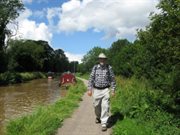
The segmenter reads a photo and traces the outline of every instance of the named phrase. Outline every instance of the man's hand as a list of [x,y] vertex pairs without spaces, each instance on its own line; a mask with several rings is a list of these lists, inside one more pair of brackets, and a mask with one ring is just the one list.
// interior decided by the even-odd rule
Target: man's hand
[[113,90],[111,93],[112,98],[113,97],[115,96],[115,92]]
[[92,96],[92,90],[88,90],[87,94],[89,95],[87,96]]

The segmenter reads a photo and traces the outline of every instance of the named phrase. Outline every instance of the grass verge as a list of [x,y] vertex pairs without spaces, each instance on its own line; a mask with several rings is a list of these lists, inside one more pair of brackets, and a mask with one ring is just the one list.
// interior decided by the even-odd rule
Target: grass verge
[[81,74],[83,73],[76,73],[76,76],[83,78],[88,80],[89,78],[89,73]]
[[46,106],[41,107],[35,111],[35,112],[30,115],[21,117],[21,118],[16,119],[9,122],[6,128],[6,134],[9,135],[47,135],[54,134],[58,128],[62,125],[63,120],[71,115],[73,111],[78,105],[79,101],[81,101],[81,98],[86,89],[85,86],[82,81],[78,80],[77,84],[73,86],[70,86],[70,87],[66,96],[58,101],[54,104]]
[[117,118],[117,120],[113,128],[113,135],[168,135],[179,135],[180,133],[180,129],[178,128],[180,124],[180,120],[179,119],[175,114],[168,112],[164,106],[172,101],[168,95],[164,95],[161,90],[155,90],[143,83],[143,81],[139,81],[135,79],[131,78],[132,79],[126,79],[119,77],[117,77],[117,88],[116,95],[115,97],[111,99],[111,110],[112,114],[116,114],[119,113],[124,117],[121,120]]

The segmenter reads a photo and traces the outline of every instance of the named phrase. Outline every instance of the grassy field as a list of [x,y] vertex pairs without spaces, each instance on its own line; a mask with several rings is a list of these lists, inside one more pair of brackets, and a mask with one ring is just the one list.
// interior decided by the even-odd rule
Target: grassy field
[[17,119],[13,120],[9,122],[6,128],[6,134],[9,135],[47,135],[54,134],[58,128],[62,125],[63,120],[71,115],[73,111],[78,105],[79,101],[81,101],[81,98],[86,89],[83,83],[84,82],[82,82],[78,80],[77,84],[73,86],[70,87],[66,96],[55,103],[51,105],[45,106],[39,108],[30,115],[24,116]]

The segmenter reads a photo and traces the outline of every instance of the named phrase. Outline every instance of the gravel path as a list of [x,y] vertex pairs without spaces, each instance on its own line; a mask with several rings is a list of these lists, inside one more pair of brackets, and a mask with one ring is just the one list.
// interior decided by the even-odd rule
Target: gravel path
[[[111,133],[112,131],[110,127],[107,131],[103,132],[101,130],[101,125],[95,123],[95,117],[94,110],[92,102],[92,97],[87,96],[87,93],[85,93],[82,98],[83,99],[80,103],[78,109],[76,109],[71,117],[66,119],[63,123],[63,126],[57,130],[57,135],[111,135]],[[87,87],[87,80],[81,79],[85,84]]]

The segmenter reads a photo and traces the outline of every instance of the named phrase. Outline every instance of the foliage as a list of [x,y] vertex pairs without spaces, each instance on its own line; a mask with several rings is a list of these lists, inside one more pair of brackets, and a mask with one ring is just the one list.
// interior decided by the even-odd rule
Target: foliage
[[60,49],[58,49],[53,52],[55,52],[54,61],[54,71],[57,72],[61,72],[61,73],[68,70],[69,68],[68,69],[69,63],[68,59],[64,53],[64,51]]
[[54,104],[42,107],[37,110],[32,114],[27,116],[24,116],[16,120],[11,120],[7,126],[7,135],[15,135],[24,134],[28,135],[37,134],[47,135],[51,134],[55,134],[56,129],[60,126],[61,126],[64,119],[70,116],[75,108],[78,107],[78,103],[81,99],[81,97],[83,94],[85,90],[85,87],[81,81],[77,81],[79,82],[75,85],[70,87],[69,89],[66,97],[62,98]]
[[130,45],[131,43],[126,39],[123,39],[119,40],[115,41],[117,42],[113,42],[111,46],[108,50],[108,56],[110,64],[115,65],[116,65],[116,57],[121,51],[122,53],[122,49],[126,46]]
[[79,65],[78,61],[73,61],[69,63],[69,71],[72,73],[76,73],[78,69],[78,63]]
[[180,131],[178,128],[180,122],[177,118],[179,117],[175,115],[167,112],[166,111],[162,106],[164,106],[171,101],[169,96],[165,95],[162,91],[156,91],[154,90],[150,87],[142,80],[141,82],[135,79],[126,79],[118,77],[116,80],[117,80],[118,87],[117,88],[116,95],[111,101],[111,110],[114,115],[117,112],[121,112],[124,117],[123,121],[118,120],[116,124],[113,131],[113,134],[118,135],[142,135],[146,134],[151,135],[160,135],[158,134],[167,135],[179,135]]
[[23,5],[22,1],[18,0],[1,0],[0,3],[0,50],[1,52],[4,48],[5,44],[5,39],[6,35],[10,34],[10,30],[8,30],[7,25],[7,24],[12,23],[12,21],[16,19],[19,15],[19,11],[22,11],[24,9],[24,5]]
[[77,76],[87,80],[89,79],[89,73],[84,74],[80,72],[79,72],[75,74]]
[[15,20],[19,15],[19,11],[22,11],[23,9],[23,5],[21,1],[19,0],[1,0],[0,3],[0,66],[1,64],[0,69],[0,73],[5,72],[7,68],[7,63],[8,61],[6,57],[7,57],[5,51],[5,40],[6,36],[11,34],[10,30],[7,27],[8,24],[13,22],[13,20]]
[[97,64],[98,61],[97,60],[99,54],[101,53],[105,53],[106,54],[107,53],[106,49],[104,49],[99,47],[95,47],[87,53],[83,58],[82,60],[84,68],[83,66],[83,70],[86,70],[84,71],[89,72],[95,64]]
[[21,72],[20,75],[22,78],[23,83],[25,81],[27,81],[40,78],[46,78],[45,74],[44,74],[40,72],[34,72],[30,73],[26,72]]
[[63,72],[68,70],[69,62],[67,58],[64,53],[64,51],[60,49],[56,50],[54,50],[49,46],[48,42],[40,40],[41,41],[27,40],[10,40],[8,43],[7,53],[9,61],[8,64],[8,70],[13,71],[23,72],[26,71],[42,71],[49,72],[47,71],[59,72]]
[[30,73],[26,72],[22,73],[12,72],[4,72],[6,73],[1,73],[0,76],[0,85],[5,85],[10,84],[19,83],[27,81],[34,79],[41,78],[45,78],[45,75],[43,73],[37,72]]
[[9,70],[21,71],[34,71],[40,69],[42,69],[43,63],[43,59],[40,59],[43,53],[43,47],[38,45],[35,41],[29,40],[13,40],[9,42],[9,47],[7,51],[9,56],[9,66],[8,64]]
[[137,123],[136,121],[132,119],[126,118],[126,119],[121,122],[122,121],[118,121],[115,127],[114,126],[113,135],[147,135],[145,134],[150,135],[156,135],[151,133],[152,132],[150,128],[141,124]]
[[18,83],[22,82],[22,78],[19,73],[14,73],[7,72],[0,74],[0,85],[4,85],[9,84]]
[[178,87],[174,87],[179,81],[179,75],[180,63],[179,65],[180,57],[180,49],[179,45],[180,41],[179,42],[180,36],[180,31],[177,30],[180,29],[180,25],[179,24],[180,18],[178,14],[180,13],[180,4],[179,0],[161,0],[158,6],[160,13],[151,15],[151,21],[150,25],[145,29],[147,30],[140,30],[138,33],[138,42],[142,49],[138,54],[136,63],[138,70],[135,71],[138,76],[142,76],[149,80],[154,88],[158,88],[163,89],[166,93],[170,94],[173,98],[179,95],[177,95]]
[[34,41],[37,45],[42,47],[43,49],[43,53],[41,53],[40,58],[41,59],[43,64],[41,65],[43,65],[41,70],[47,72],[53,69],[54,65],[53,67],[54,61],[55,53],[53,49],[49,44],[47,41],[40,40],[38,41]]
[[132,52],[133,50],[131,48],[131,43],[126,39],[122,39],[120,40],[119,40],[113,43],[109,49],[108,50],[108,56],[109,62],[113,67],[114,71],[116,74],[120,74],[125,76],[127,77],[131,76],[132,72],[131,66],[130,63],[130,59],[131,59],[133,55]]

